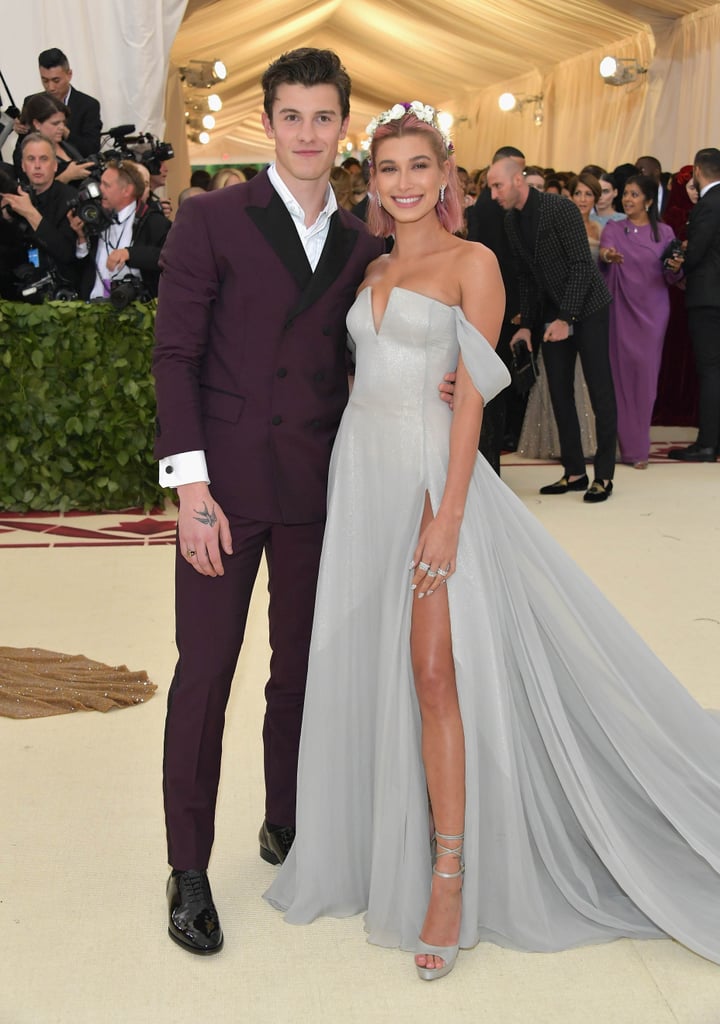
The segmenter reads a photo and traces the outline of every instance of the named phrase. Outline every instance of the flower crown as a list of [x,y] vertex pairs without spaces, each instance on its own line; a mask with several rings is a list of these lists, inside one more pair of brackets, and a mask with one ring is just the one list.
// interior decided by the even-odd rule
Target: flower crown
[[412,113],[420,120],[430,125],[438,131],[443,140],[449,156],[453,151],[453,145],[447,129],[442,126],[439,120],[439,112],[431,106],[416,100],[411,102],[398,103],[371,120],[366,129],[371,144],[377,128],[395,120],[399,120],[408,113]]

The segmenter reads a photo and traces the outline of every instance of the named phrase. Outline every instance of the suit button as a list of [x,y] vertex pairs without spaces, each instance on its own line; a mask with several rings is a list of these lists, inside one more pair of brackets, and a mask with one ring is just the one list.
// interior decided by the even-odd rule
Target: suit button
[[277,426],[281,424],[282,422],[282,417],[278,415],[274,415],[276,416],[273,416],[271,421],[273,425]]
[[323,381],[325,377],[325,375],[323,371],[319,371],[314,374],[314,381],[318,383]]
[[284,378],[286,377],[288,372],[286,368],[282,367],[277,370],[277,376],[280,378]]

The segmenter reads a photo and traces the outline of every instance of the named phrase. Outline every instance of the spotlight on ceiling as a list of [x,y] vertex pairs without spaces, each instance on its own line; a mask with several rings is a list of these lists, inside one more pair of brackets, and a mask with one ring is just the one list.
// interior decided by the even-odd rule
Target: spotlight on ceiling
[[226,80],[227,70],[225,64],[218,60],[190,60],[186,66],[180,67],[179,71],[182,80],[188,88],[209,89],[218,82]]
[[641,66],[637,58],[617,58],[613,56],[606,56],[600,63],[599,68],[600,74],[606,84],[616,86],[627,85],[637,80],[640,75],[646,74],[648,69]]
[[188,134],[188,139],[193,142],[205,145],[209,144],[211,140],[210,134],[206,131],[196,131]]
[[439,111],[437,115],[438,124],[444,132],[449,133],[454,123],[454,117],[450,112],[444,111]]
[[528,96],[524,94],[515,94],[507,92],[503,94],[499,97],[498,104],[501,111],[506,112],[514,112],[521,113],[526,106],[533,105],[533,120],[536,127],[542,126],[544,119],[543,100],[544,98],[542,93],[534,96]]
[[218,94],[212,93],[207,98],[207,103],[209,110],[215,113],[219,112],[222,108],[223,104],[221,99]]

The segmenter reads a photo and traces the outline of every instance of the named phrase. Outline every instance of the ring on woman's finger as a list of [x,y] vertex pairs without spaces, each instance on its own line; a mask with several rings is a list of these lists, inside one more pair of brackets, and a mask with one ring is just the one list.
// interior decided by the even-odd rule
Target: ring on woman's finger
[[449,574],[449,570],[438,569],[437,572],[438,575],[444,578],[448,576]]
[[187,556],[191,558],[195,557],[196,553],[196,551],[189,548],[188,548],[186,552]]
[[426,575],[430,578],[434,578],[437,577],[438,573],[439,572],[428,570]]
[[430,569],[430,565],[429,564],[422,561],[421,560],[418,564],[418,568],[424,572],[426,572]]

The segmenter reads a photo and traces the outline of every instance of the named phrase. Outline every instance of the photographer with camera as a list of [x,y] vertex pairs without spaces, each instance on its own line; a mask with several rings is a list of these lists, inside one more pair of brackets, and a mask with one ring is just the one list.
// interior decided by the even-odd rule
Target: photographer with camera
[[[31,133],[23,140],[21,161],[22,169],[29,183],[26,189],[19,187],[12,191],[3,191],[0,197],[0,205],[6,228],[14,238],[21,257],[20,265],[12,268],[20,282],[16,298],[28,297],[31,301],[40,293],[53,295],[60,289],[67,298],[76,276],[75,249],[75,237],[66,217],[68,203],[74,195],[74,189],[56,180],[57,158],[53,142],[38,133]],[[42,282],[42,289],[35,288]]]
[[[88,201],[81,190],[78,194],[80,201],[68,214],[70,224],[77,237],[75,254],[80,266],[80,297],[86,300],[109,299],[116,294],[116,305],[156,296],[159,278],[159,255],[171,224],[164,215],[140,202],[145,190],[143,177],[134,161],[108,161],[100,179],[99,196]],[[108,214],[112,219],[108,225]]]

